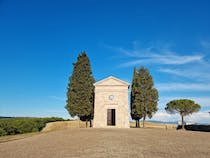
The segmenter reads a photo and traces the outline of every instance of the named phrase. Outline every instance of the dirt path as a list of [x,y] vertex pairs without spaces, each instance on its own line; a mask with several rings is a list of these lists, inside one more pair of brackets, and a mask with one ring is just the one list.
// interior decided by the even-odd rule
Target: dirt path
[[122,158],[136,157],[143,158],[160,158],[177,157],[206,158],[210,158],[210,133],[183,131],[185,132],[180,131],[170,130],[167,131],[159,129],[69,129],[67,130],[57,131],[45,133],[22,139],[8,142],[0,143],[0,158],[71,158],[71,157],[75,158],[79,157],[84,158],[88,157],[93,158],[109,157]]

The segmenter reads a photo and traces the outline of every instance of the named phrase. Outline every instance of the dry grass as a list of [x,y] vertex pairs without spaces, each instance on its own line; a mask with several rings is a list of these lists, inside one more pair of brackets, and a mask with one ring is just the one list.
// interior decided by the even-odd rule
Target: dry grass
[[[75,121],[57,121],[59,122],[55,122],[47,123],[46,127],[41,131],[44,132],[49,132],[53,131],[69,129],[74,128],[86,128],[85,123],[86,122],[79,121],[81,122]],[[41,133],[39,132],[33,132],[35,133],[30,133],[14,135],[4,136],[0,137],[0,143],[16,140],[25,138],[30,137]]]
[[86,126],[85,127],[85,122],[76,120],[77,121],[62,121],[47,123],[46,127],[42,130],[42,132],[46,132],[50,131],[61,130],[72,128],[85,128]]
[[17,140],[29,137],[39,134],[41,134],[39,132],[36,132],[32,133],[28,133],[24,134],[12,135],[4,136],[0,137],[0,143],[8,142],[9,141]]
[[[78,128],[86,128],[85,122],[80,121],[79,123],[76,119],[76,121],[62,121],[47,123],[46,127],[41,131],[44,132],[49,132],[53,131],[62,130]],[[0,137],[0,143],[14,140],[21,139],[28,137],[30,137],[34,135],[39,134],[38,132],[36,133],[31,133],[23,134],[8,136]],[[149,122],[145,122],[145,127],[148,128],[168,129],[175,129],[176,127],[176,125],[170,124],[158,124]],[[133,122],[131,122],[130,125],[131,128],[133,128],[135,127],[135,123]],[[142,128],[142,123],[140,123],[141,125]]]
[[[53,131],[58,130],[62,130],[72,128],[86,128],[85,123],[85,122],[80,121],[80,122],[76,120],[77,121],[64,121],[48,123],[46,127],[43,130],[43,132]],[[151,128],[168,129],[175,129],[176,127],[176,125],[172,124],[160,124],[149,122],[145,122],[145,127],[147,128]],[[135,127],[135,123],[133,122],[131,122],[130,125],[131,128],[134,128]],[[142,127],[142,123],[140,123],[141,128]]]
[[0,143],[0,158],[72,158],[102,158],[100,157],[109,158],[113,157],[116,158],[156,158],[194,158],[209,158],[210,154],[210,133],[185,131],[165,130],[155,128],[137,129],[133,128],[129,129],[100,129],[71,128],[63,130],[59,130],[51,132],[46,132],[23,139],[8,142]]
[[[145,128],[152,128],[167,129],[176,129],[176,126],[178,125],[172,124],[160,124],[149,122],[145,122]],[[130,127],[133,128],[135,127],[135,122],[130,122]],[[141,128],[143,125],[141,121],[140,126]]]

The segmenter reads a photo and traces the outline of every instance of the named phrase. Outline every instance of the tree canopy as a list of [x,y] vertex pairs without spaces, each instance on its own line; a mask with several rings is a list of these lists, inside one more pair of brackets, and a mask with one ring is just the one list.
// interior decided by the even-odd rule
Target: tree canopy
[[85,52],[82,52],[77,58],[77,62],[73,63],[74,68],[71,76],[69,79],[68,87],[67,88],[67,103],[65,108],[67,109],[69,113],[72,117],[77,116],[83,121],[86,121],[86,126],[88,121],[92,122],[90,121],[93,119],[94,105],[94,87],[93,85],[95,81],[92,74],[90,62]]
[[140,99],[139,90],[140,92],[139,79],[138,71],[135,67],[134,69],[133,78],[132,82],[131,91],[131,95],[130,99],[131,99],[130,105],[131,109],[131,118],[136,121],[136,127],[140,127],[139,122],[139,121],[142,117],[142,113],[140,105]]
[[157,110],[158,97],[158,93],[157,89],[154,88],[154,85],[152,77],[149,72],[149,70],[143,67],[141,67],[138,71],[135,67],[134,70],[134,72],[132,84],[131,95],[131,117],[137,121],[136,126],[137,127],[139,127],[139,119],[143,118],[143,128],[146,117],[152,118],[154,112],[155,113]]
[[184,116],[191,114],[195,112],[198,112],[200,110],[201,106],[193,101],[194,100],[184,99],[180,99],[176,100],[173,100],[166,104],[166,106],[165,110],[169,113],[174,114],[174,113],[178,113],[181,115],[182,125],[183,130],[184,128]]

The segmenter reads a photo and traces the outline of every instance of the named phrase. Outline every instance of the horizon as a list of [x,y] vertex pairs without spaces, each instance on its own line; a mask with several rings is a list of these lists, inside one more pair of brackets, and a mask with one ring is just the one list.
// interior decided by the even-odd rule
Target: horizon
[[143,66],[150,70],[154,83],[154,87],[158,89],[159,95],[158,111],[154,115],[151,120],[158,121],[172,122],[179,121],[180,117],[178,114],[172,115],[165,112],[164,108],[167,102],[174,99],[180,99],[184,98],[191,99],[201,105],[201,110],[198,112],[186,117],[186,121],[198,123],[210,123],[210,76],[209,72],[210,66],[210,2],[206,0],[199,2],[195,0],[189,1],[185,0],[181,0],[170,2],[162,0],[155,2],[151,0],[118,1],[98,1],[94,0],[88,1],[44,1],[38,0],[34,2],[23,0],[17,2],[4,0],[0,0],[0,17],[1,21],[0,32],[0,116],[17,117],[55,117],[70,118],[65,106],[67,83],[73,69],[72,63],[76,62],[78,55],[85,50],[90,60],[92,72],[96,82],[110,76],[114,76],[131,84],[132,80],[134,67],[139,68]]

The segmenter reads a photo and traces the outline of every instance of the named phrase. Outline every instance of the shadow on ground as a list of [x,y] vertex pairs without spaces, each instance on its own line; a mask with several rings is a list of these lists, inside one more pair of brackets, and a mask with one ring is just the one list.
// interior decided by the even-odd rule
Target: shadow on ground
[[[194,124],[190,125],[185,125],[184,127],[186,130],[195,131],[210,132],[210,125],[199,125]],[[177,130],[181,129],[182,127],[183,126],[179,125],[177,126]]]

